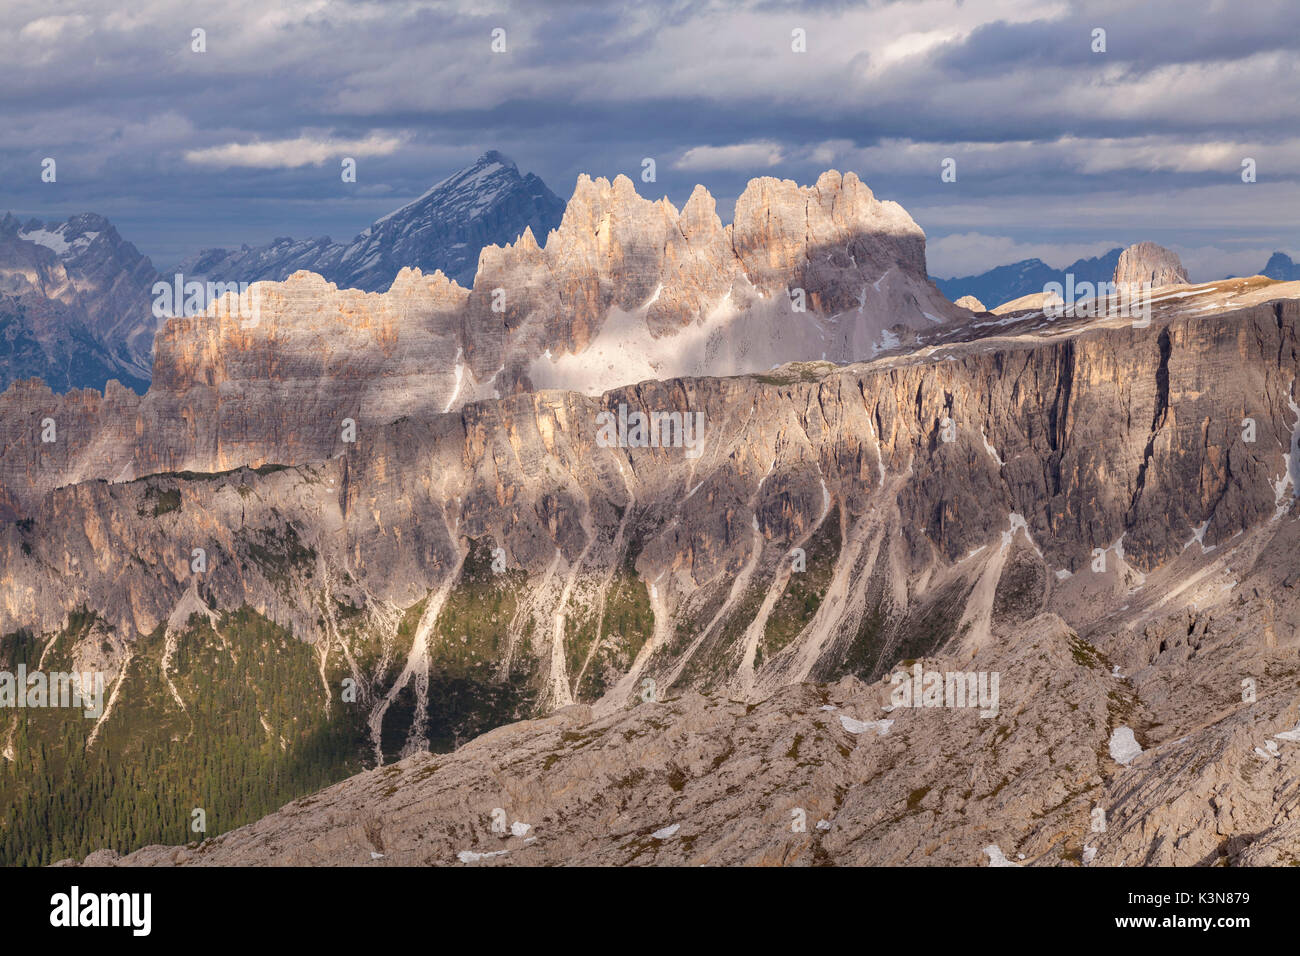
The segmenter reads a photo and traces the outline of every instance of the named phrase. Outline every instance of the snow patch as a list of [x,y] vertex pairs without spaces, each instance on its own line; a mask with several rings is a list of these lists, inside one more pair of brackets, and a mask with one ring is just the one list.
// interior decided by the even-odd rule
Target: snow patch
[[21,239],[32,242],[50,249],[60,255],[68,251],[70,245],[60,232],[43,229],[38,229],[27,232],[19,232],[18,235]]
[[1211,546],[1207,547],[1204,542],[1204,537],[1211,519],[1207,519],[1201,525],[1193,529],[1193,533],[1192,538],[1185,543],[1182,549],[1184,551],[1194,543],[1199,545],[1202,553],[1210,553],[1218,546]]
[[844,730],[855,735],[874,730],[878,736],[885,736],[895,721],[891,719],[885,719],[873,721],[859,721],[844,715],[840,715],[840,721]]
[[1009,530],[1001,533],[1000,553],[1004,553],[1010,545],[1017,531],[1022,531],[1026,539],[1040,557],[1044,556],[1041,550],[1033,540],[1028,531],[1027,521],[1021,514],[1013,512],[1009,514]]
[[1000,467],[1005,465],[1003,460],[995,449],[988,440],[982,425],[980,431],[981,437],[985,448],[988,453],[997,463]]
[[478,862],[484,859],[506,855],[511,851],[503,850],[481,853],[469,850],[465,850],[458,853],[458,858],[461,863],[471,863]]
[[1300,722],[1296,727],[1289,731],[1284,731],[1274,735],[1275,738],[1286,741],[1300,743]]
[[989,857],[989,867],[1021,867],[1019,863],[1009,860],[997,844],[993,844],[984,848],[983,852]]
[[1275,497],[1275,513],[1272,520],[1278,520],[1290,509],[1291,503],[1286,494],[1289,485],[1291,500],[1300,497],[1300,407],[1295,400],[1294,393],[1295,382],[1294,378],[1288,391],[1288,404],[1296,419],[1291,435],[1290,450],[1283,455],[1284,463],[1283,475],[1274,483]]
[[462,361],[463,357],[463,352],[462,348],[458,347],[455,361],[456,363],[454,372],[455,376],[455,385],[452,393],[448,400],[442,412],[446,413],[450,411],[460,393],[463,383],[466,368]]
[[1133,730],[1127,726],[1119,726],[1113,731],[1109,743],[1109,753],[1113,760],[1122,765],[1128,765],[1134,759],[1143,752],[1141,746],[1137,743]]

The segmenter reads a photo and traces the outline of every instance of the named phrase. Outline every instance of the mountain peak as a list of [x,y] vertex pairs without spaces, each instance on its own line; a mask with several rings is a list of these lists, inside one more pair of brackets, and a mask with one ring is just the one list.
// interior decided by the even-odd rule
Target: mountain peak
[[1113,278],[1114,283],[1141,283],[1150,282],[1153,287],[1189,283],[1190,279],[1179,258],[1174,252],[1152,242],[1144,241],[1128,247],[1120,255]]
[[517,170],[517,164],[509,157],[498,150],[493,149],[485,151],[469,168],[495,164],[506,166]]
[[389,289],[402,267],[415,267],[427,276],[439,271],[462,287],[472,286],[481,248],[512,243],[528,229],[535,236],[545,236],[559,225],[566,204],[534,174],[521,175],[513,159],[493,148],[439,181],[415,199],[380,217],[348,243],[333,243],[327,236],[303,241],[281,236],[269,244],[230,252],[222,249],[206,250],[180,264],[181,271],[196,278],[225,281],[283,280],[301,268],[317,272],[340,287],[376,292]]
[[1270,257],[1261,274],[1268,278],[1285,281],[1290,281],[1300,278],[1300,269],[1289,255],[1280,251],[1276,251]]

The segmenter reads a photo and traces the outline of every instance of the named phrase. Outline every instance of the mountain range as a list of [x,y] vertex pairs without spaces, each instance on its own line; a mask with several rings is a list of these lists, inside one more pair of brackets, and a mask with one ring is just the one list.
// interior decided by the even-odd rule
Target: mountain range
[[[309,449],[290,442],[262,466],[175,471],[110,482],[117,461],[80,456],[81,478],[28,499],[0,539],[7,659],[104,672],[118,691],[99,720],[9,728],[16,758],[0,786],[24,818],[43,807],[20,772],[59,759],[57,747],[20,759],[19,747],[71,738],[90,765],[75,780],[99,780],[101,753],[177,785],[157,821],[125,808],[92,863],[180,831],[192,806],[208,807],[216,840],[142,850],[126,863],[360,863],[597,862],[757,862],[1113,864],[1284,863],[1294,859],[1295,823],[1286,810],[1300,755],[1295,549],[1300,546],[1299,287],[1262,280],[1232,280],[1159,301],[1149,329],[1116,319],[1050,324],[1033,315],[992,323],[935,325],[910,346],[859,364],[795,363],[767,373],[640,382],[596,396],[552,389],[362,420],[355,443]],[[600,443],[600,414],[618,408],[704,415],[703,451]],[[891,693],[918,662],[923,672],[1000,675],[1000,697],[987,716],[946,706],[899,708]],[[238,800],[214,782],[194,790],[193,760],[260,767],[281,786]],[[492,829],[499,811],[526,825],[534,841]],[[172,415],[198,420],[213,406],[181,399]],[[70,444],[114,446],[90,428],[71,431]],[[322,774],[344,782],[309,798]],[[69,413],[48,401],[31,419]],[[242,701],[236,712],[213,711],[211,701]],[[1091,829],[1099,805],[1110,825]]]
[[242,246],[239,250],[207,249],[179,264],[177,271],[199,280],[250,282],[261,280],[282,280],[300,270],[312,271],[343,288],[385,292],[401,268],[409,267],[428,272],[440,271],[466,288],[474,283],[480,250],[487,245],[512,243],[526,228],[543,237],[558,226],[566,205],[534,174],[521,175],[514,161],[494,150],[484,153],[478,160],[434,185],[417,199],[377,220],[349,243],[335,243],[328,237],[305,240],[278,238],[261,247]]
[[[1141,281],[1141,277],[1126,266],[1121,269],[1121,259],[1125,251],[1124,247],[1116,247],[1098,257],[1081,258],[1061,269],[1055,269],[1036,257],[997,267],[980,274],[958,278],[932,280],[944,294],[955,302],[966,297],[971,297],[991,311],[1019,299],[1042,294],[1046,286],[1052,283],[1067,285],[1067,276],[1073,276],[1070,287],[1085,283]],[[1296,277],[1290,259],[1282,253],[1275,253],[1261,274],[1276,279],[1288,280]],[[1155,279],[1156,286],[1162,284],[1177,272],[1182,281],[1187,281],[1187,276],[1179,263],[1167,275],[1158,269],[1145,279]],[[1145,247],[1160,249],[1148,243],[1138,243],[1133,254],[1142,254]],[[1162,249],[1162,254],[1177,262],[1177,257]]]
[[[1051,322],[1040,310],[981,318],[948,302],[927,276],[924,233],[900,205],[878,199],[856,175],[830,170],[808,186],[766,177],[748,183],[727,226],[702,186],[681,207],[639,196],[631,180],[580,177],[555,229],[482,248],[470,289],[439,272],[404,267],[382,293],[343,288],[310,271],[253,284],[256,318],[221,309],[167,319],[157,335],[148,393],[16,382],[0,395],[0,668],[104,674],[103,710],[92,718],[51,708],[0,710],[0,861],[152,864],[867,863],[978,865],[1284,864],[1298,862],[1294,808],[1300,771],[1300,497],[1300,283],[1258,277],[1192,286],[1158,246],[1117,253],[1110,272],[1160,278],[1149,325],[1111,314]],[[185,847],[196,808],[208,822],[201,841]],[[949,673],[975,696],[946,698]]]
[[1074,274],[1076,283],[1111,281],[1124,247],[1116,247],[1097,257],[1079,259],[1062,269],[1055,269],[1036,258],[996,267],[978,275],[947,279],[933,279],[944,295],[954,301],[965,296],[972,296],[991,309],[1025,296],[1043,292],[1045,286],[1054,282],[1065,283],[1066,274]]
[[[152,377],[152,342],[163,321],[153,316],[154,285],[164,278],[104,217],[88,212],[61,222],[21,221],[8,214],[0,223],[0,385],[37,377],[57,393],[82,386],[103,390],[110,378],[142,393]],[[314,272],[340,288],[386,293],[402,268],[415,268],[426,274],[441,272],[464,290],[474,288],[483,249],[509,246],[526,232],[542,254],[550,234],[559,229],[566,205],[533,174],[521,175],[515,163],[497,151],[488,151],[468,166],[441,180],[417,199],[379,219],[349,243],[336,243],[328,237],[300,240],[282,237],[262,246],[204,249],[168,271],[168,279],[178,271],[186,281],[249,283],[264,280],[282,281],[299,271]],[[1073,272],[1076,282],[1110,280],[1123,250],[1116,248],[1099,257],[1081,259],[1059,271],[1034,258],[964,278],[932,280],[947,299],[975,309],[992,308],[1033,293]],[[669,374],[678,354],[659,356],[652,340],[631,350],[643,376]],[[924,290],[916,300],[904,289],[901,294],[905,312],[915,307],[935,318],[952,318],[944,299]],[[1279,279],[1294,277],[1297,267],[1281,252],[1274,254],[1262,274]],[[828,361],[863,355],[862,347],[842,337],[825,351]],[[591,377],[592,369],[561,368],[538,380],[564,382]],[[869,347],[886,348],[896,333],[884,327],[843,333],[873,336]],[[876,276],[855,294],[869,298],[879,292]],[[719,263],[728,258],[716,249],[706,253],[709,262]],[[723,235],[723,224],[709,225],[714,242]],[[800,357],[821,357],[822,349],[804,349]],[[547,352],[550,329],[541,335],[541,354]],[[552,301],[541,307],[561,312],[567,307]],[[851,299],[832,306],[842,312],[856,303]],[[684,228],[698,210],[684,208]],[[464,356],[474,351],[465,341],[456,343]],[[620,379],[616,374],[596,384],[603,388]],[[710,197],[705,219],[716,219]],[[827,267],[812,265],[811,272],[824,272]],[[474,377],[494,372],[480,367]],[[926,287],[925,276],[913,277]]]

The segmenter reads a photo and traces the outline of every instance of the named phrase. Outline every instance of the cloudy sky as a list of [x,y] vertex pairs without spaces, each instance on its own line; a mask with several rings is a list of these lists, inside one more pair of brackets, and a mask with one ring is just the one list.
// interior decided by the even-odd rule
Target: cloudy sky
[[[825,168],[854,169],[880,197],[900,201],[928,233],[930,273],[947,278],[1037,255],[1054,266],[1146,238],[1175,248],[1196,280],[1258,272],[1275,248],[1300,255],[1300,5],[1293,0],[876,0],[872,2],[733,0],[670,2],[434,0],[228,0],[224,3],[6,0],[0,38],[0,208],[49,220],[88,210],[102,213],[162,268],[201,248],[325,234],[344,240],[489,148],[501,149],[567,199],[578,173],[631,175],[643,195],[667,195],[680,206],[698,181],[716,196],[725,219],[748,178],[767,174],[809,183]],[[357,183],[341,182],[340,159],[357,158]],[[57,183],[40,181],[45,156],[57,161]],[[641,183],[642,160],[655,159],[657,182]],[[957,182],[940,181],[944,158],[956,160]],[[1257,182],[1241,181],[1245,159],[1255,160]],[[193,52],[195,29],[205,30],[206,52]],[[504,30],[506,53],[492,52],[496,29]],[[1105,52],[1094,52],[1096,30],[1105,30]],[[807,52],[795,52],[795,31],[803,31]]]

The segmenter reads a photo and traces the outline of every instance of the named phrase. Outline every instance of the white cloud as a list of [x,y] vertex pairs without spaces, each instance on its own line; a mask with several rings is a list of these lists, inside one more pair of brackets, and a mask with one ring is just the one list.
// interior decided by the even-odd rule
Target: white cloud
[[88,22],[86,17],[82,15],[54,15],[33,20],[27,23],[20,31],[20,38],[29,41],[49,42],[57,39],[66,30],[82,27]]
[[185,151],[185,159],[194,164],[221,167],[292,168],[308,165],[319,165],[330,158],[390,155],[401,145],[401,138],[373,134],[362,140],[340,140],[318,139],[307,136],[283,140],[255,142],[246,144],[234,143]]
[[770,141],[757,141],[718,147],[712,146],[699,146],[690,148],[673,164],[675,168],[688,171],[707,170],[714,171],[721,170],[746,171],[774,166],[783,161],[784,155],[781,145]]

